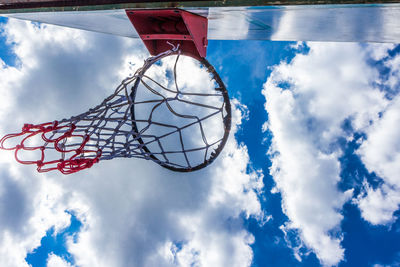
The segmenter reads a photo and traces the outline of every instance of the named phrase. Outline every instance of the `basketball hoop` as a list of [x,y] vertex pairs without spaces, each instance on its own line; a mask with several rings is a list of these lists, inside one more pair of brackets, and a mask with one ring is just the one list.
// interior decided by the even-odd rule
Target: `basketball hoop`
[[[15,157],[19,163],[36,165],[39,173],[57,170],[64,174],[71,174],[91,167],[100,161],[118,158],[140,158],[154,161],[161,166],[174,171],[187,172],[201,169],[213,162],[222,150],[227,140],[231,126],[231,108],[227,91],[224,84],[215,70],[205,58],[195,59],[200,70],[204,72],[209,79],[204,79],[200,87],[193,91],[190,90],[190,79],[183,82],[178,79],[177,70],[180,60],[187,57],[181,55],[181,51],[177,45],[169,50],[147,59],[134,75],[123,80],[114,93],[105,99],[102,103],[86,112],[68,119],[40,124],[25,124],[21,132],[4,136],[0,141],[0,149],[14,151]],[[170,81],[164,77],[164,83],[151,76],[160,77],[160,64],[171,65]],[[36,153],[36,158],[25,158],[27,153]],[[159,63],[164,59],[168,63]],[[177,57],[173,62],[172,56]],[[150,69],[153,65],[155,70]]]

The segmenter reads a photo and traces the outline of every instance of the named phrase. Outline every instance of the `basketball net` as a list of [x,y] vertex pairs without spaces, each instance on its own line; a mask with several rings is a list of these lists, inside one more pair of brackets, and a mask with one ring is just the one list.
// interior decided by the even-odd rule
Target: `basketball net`
[[[102,103],[82,114],[66,119],[39,124],[25,124],[20,132],[6,135],[0,141],[0,149],[14,151],[15,158],[19,163],[37,165],[37,172],[45,172],[57,170],[64,174],[71,174],[91,167],[100,161],[118,158],[139,158],[151,160],[164,167],[174,171],[188,172],[200,169],[208,165],[219,155],[227,140],[231,125],[231,108],[227,91],[222,81],[217,73],[207,60],[203,59],[199,62],[202,69],[207,71],[213,88],[210,90],[190,92],[190,90],[181,90],[178,86],[176,68],[181,56],[179,48],[175,48],[147,59],[142,67],[137,70],[134,75],[123,80],[114,93],[105,99]],[[173,55],[177,57],[173,66],[173,83],[166,85],[145,74],[151,66],[162,59]],[[206,132],[213,132],[215,136],[210,137]],[[192,139],[188,144],[187,139]]]

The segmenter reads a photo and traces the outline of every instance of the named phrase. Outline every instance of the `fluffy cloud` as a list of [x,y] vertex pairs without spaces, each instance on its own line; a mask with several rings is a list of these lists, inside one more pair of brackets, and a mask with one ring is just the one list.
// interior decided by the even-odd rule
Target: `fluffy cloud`
[[[297,54],[290,63],[283,62],[275,67],[264,87],[263,93],[266,99],[265,107],[269,116],[269,121],[265,128],[271,130],[273,137],[270,152],[272,160],[271,172],[276,184],[275,192],[280,192],[282,196],[282,207],[289,220],[283,229],[287,232],[291,230],[296,231],[301,238],[301,243],[313,251],[324,265],[335,265],[344,259],[344,250],[340,244],[342,239],[340,224],[343,217],[341,213],[342,206],[352,195],[352,190],[341,192],[338,188],[340,177],[340,164],[338,159],[342,152],[338,143],[339,139],[343,137],[350,140],[353,134],[346,132],[343,126],[346,121],[350,122],[352,129],[356,131],[363,131],[369,127],[370,121],[378,119],[380,111],[385,108],[388,102],[384,93],[374,85],[379,78],[379,72],[367,63],[368,50],[356,44],[309,43],[310,52],[306,54]],[[378,53],[374,57],[384,57]]]
[[[174,173],[148,161],[131,159],[127,160],[119,159],[100,163],[91,169],[66,177],[56,173],[36,174],[33,166],[23,166],[15,164],[10,153],[1,151],[1,160],[8,163],[1,166],[5,177],[0,195],[2,200],[14,192],[6,207],[0,206],[0,220],[2,224],[0,236],[1,247],[0,256],[2,266],[26,266],[24,259],[27,253],[37,247],[48,229],[54,226],[58,232],[67,227],[70,216],[65,210],[73,211],[84,225],[76,240],[70,239],[67,243],[68,250],[73,255],[78,266],[167,266],[192,264],[204,266],[249,266],[252,260],[251,245],[255,238],[244,229],[242,220],[251,216],[261,218],[262,214],[257,194],[263,186],[261,172],[247,172],[249,161],[246,147],[238,144],[232,134],[222,154],[210,167],[194,173]],[[4,31],[9,41],[15,44],[15,52],[19,60],[18,67],[9,67],[2,63],[0,71],[1,92],[8,97],[1,99],[0,115],[1,135],[18,130],[25,122],[38,123],[67,117],[84,111],[102,101],[127,74],[142,64],[146,52],[140,42],[122,38],[9,20]],[[54,255],[49,255],[48,266],[69,266],[66,262]],[[239,125],[243,117],[237,102],[234,108],[234,125]]]
[[28,266],[24,259],[27,253],[31,251],[36,247],[40,245],[40,241],[50,227],[54,227],[56,232],[66,227],[69,223],[70,219],[70,215],[64,212],[67,207],[60,201],[62,189],[57,185],[41,177],[21,172],[15,169],[11,172],[7,171],[9,168],[8,164],[0,164],[0,185],[0,266]]
[[[236,149],[232,143],[225,149],[232,155],[221,155],[221,166],[211,167],[193,174],[176,175],[149,162],[132,162],[128,160],[116,163],[108,162],[90,172],[84,179],[74,175],[64,184],[64,188],[74,188],[88,204],[92,208],[81,215],[87,223],[85,229],[80,233],[78,243],[70,243],[70,250],[75,256],[77,264],[84,266],[128,265],[149,266],[157,265],[164,266],[171,266],[178,262],[184,266],[189,261],[203,266],[214,265],[248,265],[253,257],[249,245],[253,240],[252,236],[241,228],[241,213],[258,214],[260,209],[255,193],[251,191],[244,193],[243,185],[259,178],[254,175],[245,175],[243,166],[236,161],[232,162],[233,158],[246,159],[246,149]],[[92,183],[98,184],[94,189]]]
[[365,182],[365,193],[358,198],[358,203],[361,210],[363,218],[374,224],[389,224],[395,221],[397,218],[393,216],[394,212],[399,209],[400,201],[400,142],[399,138],[400,134],[400,98],[398,95],[384,112],[381,118],[375,121],[373,125],[367,130],[367,140],[362,143],[358,152],[367,168],[370,172],[375,172],[378,176],[382,178],[383,182],[378,188],[373,188]]
[[400,97],[398,94],[400,86],[399,74],[400,62],[400,54],[393,57],[388,57],[388,50],[392,47],[388,46],[382,46],[379,59],[383,59],[384,66],[388,69],[387,78],[380,83],[385,87],[389,99],[393,99],[381,110],[381,116],[372,121],[371,126],[365,131],[366,137],[357,152],[360,156],[368,171],[373,172],[379,176],[382,180],[379,186],[375,188],[364,181],[364,192],[359,196],[355,202],[359,206],[363,218],[372,224],[376,225],[380,224],[389,225],[394,222],[397,218],[393,213],[399,209],[400,201],[400,141],[399,143],[400,129],[399,125],[400,119]]
[[60,257],[56,255],[52,254],[51,253],[48,257],[47,263],[47,267],[72,267],[72,265]]

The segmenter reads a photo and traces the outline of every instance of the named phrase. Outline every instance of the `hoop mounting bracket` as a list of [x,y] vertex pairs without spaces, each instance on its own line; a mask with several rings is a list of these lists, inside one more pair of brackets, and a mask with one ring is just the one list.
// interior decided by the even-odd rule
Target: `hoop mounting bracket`
[[180,46],[182,53],[200,60],[206,57],[206,52],[208,43],[207,36],[208,21],[206,17],[201,16],[184,10],[173,8],[175,9],[127,9],[126,13],[151,55],[156,55],[171,49],[171,47],[167,42]]

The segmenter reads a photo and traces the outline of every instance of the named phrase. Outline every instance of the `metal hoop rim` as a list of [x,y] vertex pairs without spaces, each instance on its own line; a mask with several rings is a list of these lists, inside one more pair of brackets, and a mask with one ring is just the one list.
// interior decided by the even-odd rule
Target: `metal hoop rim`
[[[212,74],[213,78],[218,84],[218,90],[222,95],[224,100],[226,115],[223,120],[224,126],[224,135],[220,143],[216,149],[212,152],[210,158],[200,164],[193,167],[181,168],[171,166],[158,159],[152,152],[148,149],[143,140],[140,136],[136,140],[142,145],[142,149],[147,153],[148,153],[150,158],[161,166],[167,169],[177,172],[190,172],[194,171],[199,170],[211,164],[219,155],[223,149],[228,139],[231,127],[231,106],[228,93],[225,85],[213,66],[204,58],[200,60],[192,57],[190,57],[200,62],[204,66],[205,66],[208,72]],[[177,49],[173,49],[153,57],[149,58],[146,62],[143,68],[139,70],[140,76],[139,74],[132,87],[132,91],[130,95],[131,99],[134,104],[135,101],[137,88],[141,80],[141,76],[150,68],[152,64],[166,57],[176,55],[181,56],[185,56]],[[138,128],[136,123],[134,105],[132,105],[131,108],[132,128],[135,133],[139,133]]]

